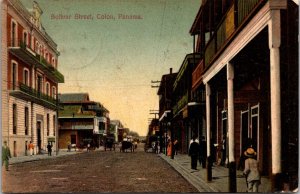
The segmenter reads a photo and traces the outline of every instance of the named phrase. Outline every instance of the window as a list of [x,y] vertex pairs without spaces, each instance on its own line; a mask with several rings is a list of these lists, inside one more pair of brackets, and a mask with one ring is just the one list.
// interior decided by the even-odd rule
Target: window
[[29,111],[28,107],[25,107],[25,135],[28,135],[29,121]]
[[15,22],[13,21],[12,20],[11,33],[11,45],[12,47],[16,46],[17,32],[17,26]]
[[56,87],[53,86],[52,89],[52,96],[55,100],[56,98]]
[[42,88],[43,80],[42,76],[38,75],[37,78],[37,91],[39,95],[42,93]]
[[55,136],[56,132],[56,117],[57,116],[53,115],[53,136]]
[[50,132],[49,119],[49,114],[47,114],[47,136],[49,136]]
[[52,64],[55,68],[55,58],[53,56],[52,60]]
[[50,96],[50,85],[48,81],[46,84],[46,95],[49,96]]
[[12,63],[12,89],[15,90],[17,85],[17,63],[13,62]]
[[23,32],[23,42],[27,47],[28,43],[27,32]]
[[13,134],[17,134],[17,105],[15,104],[13,104]]
[[23,83],[28,86],[29,86],[29,70],[28,69],[24,69],[23,73],[24,71],[23,76]]

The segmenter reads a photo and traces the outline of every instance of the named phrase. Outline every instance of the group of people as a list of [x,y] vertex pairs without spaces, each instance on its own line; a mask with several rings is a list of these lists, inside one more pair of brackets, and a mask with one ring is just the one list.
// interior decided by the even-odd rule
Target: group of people
[[203,135],[199,142],[198,138],[197,140],[197,136],[193,136],[192,140],[190,142],[189,149],[188,153],[191,158],[191,168],[195,170],[197,170],[197,162],[199,158],[199,162],[201,166],[202,164],[202,168],[206,168],[206,157],[207,153],[206,148],[206,143],[205,138]]
[[[244,153],[244,157],[245,167],[243,173],[246,178],[247,186],[247,191],[250,192],[258,192],[258,188],[261,182],[260,183],[261,175],[260,177],[259,163],[256,159],[256,154],[255,150],[251,147],[248,147]],[[189,147],[189,151],[188,153],[191,158],[191,168],[195,170],[197,170],[197,162],[199,158],[199,162],[201,166],[202,164],[202,168],[205,168],[206,164],[206,161],[207,153],[205,137],[203,135],[199,142],[197,138],[197,136],[193,136],[192,141],[191,139]]]

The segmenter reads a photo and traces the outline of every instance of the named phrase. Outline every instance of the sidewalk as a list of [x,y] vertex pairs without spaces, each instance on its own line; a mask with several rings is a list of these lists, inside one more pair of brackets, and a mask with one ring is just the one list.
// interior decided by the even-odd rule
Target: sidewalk
[[[196,188],[201,192],[229,192],[229,188],[228,184],[229,180],[229,169],[222,166],[213,165],[212,170],[212,182],[207,182],[206,179],[207,174],[207,170],[202,168],[198,162],[197,169],[199,170],[191,170],[191,160],[189,156],[184,154],[175,155],[173,160],[171,158],[162,153],[158,155],[167,162],[185,178],[189,182]],[[236,175],[237,177],[236,184],[237,182],[237,192],[246,192],[246,187],[247,189],[245,177],[242,175],[242,171],[237,171]],[[259,187],[259,192],[270,193],[271,191],[271,183],[269,179],[265,177],[261,177],[261,184]]]
[[[18,163],[28,162],[40,160],[45,159],[49,159],[57,157],[60,157],[68,155],[78,154],[86,152],[86,149],[82,150],[78,150],[78,148],[76,151],[73,149],[72,148],[70,152],[67,151],[67,149],[60,149],[58,153],[58,155],[56,152],[52,152],[52,156],[48,156],[48,153],[39,154],[30,156],[31,155],[25,156],[12,157],[9,161],[9,163],[10,165]],[[96,151],[103,150],[105,149],[103,147],[99,147],[101,148],[96,149]]]

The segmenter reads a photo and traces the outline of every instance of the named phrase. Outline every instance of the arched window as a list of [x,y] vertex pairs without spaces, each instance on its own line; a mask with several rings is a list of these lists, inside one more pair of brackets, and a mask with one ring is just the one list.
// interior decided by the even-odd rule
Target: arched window
[[11,79],[12,89],[15,90],[17,86],[18,78],[18,64],[17,62],[12,60],[12,70]]
[[18,34],[17,27],[17,22],[12,19],[11,22],[11,46],[13,47],[17,46],[17,38]]
[[28,46],[26,45],[28,45],[28,35],[26,31],[23,31],[23,41],[24,45]]
[[52,88],[52,96],[55,100],[56,98],[56,87],[54,85]]
[[40,55],[39,43],[40,42],[36,41],[35,48],[35,52]]
[[50,86],[49,82],[46,82],[46,95],[49,96],[50,96]]
[[28,86],[29,86],[29,70],[26,68],[24,68],[23,73],[23,83]]

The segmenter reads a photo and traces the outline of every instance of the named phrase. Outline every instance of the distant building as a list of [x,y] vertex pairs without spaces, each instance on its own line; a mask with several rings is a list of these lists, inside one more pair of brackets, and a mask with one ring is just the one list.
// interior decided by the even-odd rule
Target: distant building
[[[120,120],[111,120],[110,123],[111,127],[110,134],[113,134],[115,136],[115,140],[118,142],[121,142],[122,140],[123,134],[123,127],[124,129],[123,125]],[[122,135],[120,135],[121,133]]]
[[48,34],[42,25],[41,20],[42,11],[37,2],[34,2],[32,11],[28,11],[19,0],[5,0],[1,2],[1,25],[1,52],[2,94],[1,98],[2,112],[2,140],[7,141],[14,157],[27,155],[27,146],[31,140],[34,144],[36,153],[46,149],[48,142],[53,143],[53,150],[56,151],[57,123],[57,112],[58,108],[57,99],[58,83],[64,83],[64,76],[57,70],[59,53],[56,44]]
[[61,103],[63,109],[59,111],[58,122],[59,120],[59,148],[63,149],[67,148],[69,144],[74,144],[78,147],[84,147],[89,143],[93,146],[99,147],[101,139],[108,131],[109,121],[109,111],[102,105],[98,102],[90,101],[88,93],[72,93],[70,94],[59,94],[58,96]]

